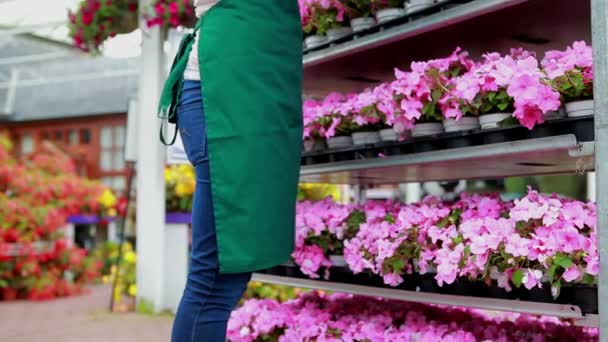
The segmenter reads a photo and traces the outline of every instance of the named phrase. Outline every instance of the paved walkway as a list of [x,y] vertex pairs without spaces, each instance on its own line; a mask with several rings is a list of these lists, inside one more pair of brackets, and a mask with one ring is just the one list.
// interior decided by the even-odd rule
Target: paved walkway
[[29,302],[25,301],[11,302],[0,302],[0,342],[102,342],[168,342],[172,323],[172,317],[166,316],[151,316],[132,313],[118,313],[110,314],[107,310],[110,288],[106,285],[93,287],[90,294],[42,302]]

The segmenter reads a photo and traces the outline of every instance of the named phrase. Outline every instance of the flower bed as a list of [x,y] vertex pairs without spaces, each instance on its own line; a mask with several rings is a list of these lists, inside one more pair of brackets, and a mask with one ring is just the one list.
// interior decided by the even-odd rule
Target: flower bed
[[570,341],[597,341],[599,330],[576,327],[571,324],[552,317],[537,317],[523,314],[491,313],[478,310],[416,304],[412,303],[339,294],[327,295],[313,292],[302,295],[298,299],[281,304],[273,300],[249,300],[232,314],[228,327],[228,339],[232,342],[277,341],[432,341],[543,341],[551,340]]
[[303,105],[305,146],[312,149],[307,141],[326,141],[331,144],[333,138],[343,136],[354,136],[358,131],[371,132],[392,128],[401,140],[408,138],[411,133],[415,136],[435,134],[442,132],[496,127],[506,124],[520,124],[530,129],[546,120],[555,118],[561,108],[566,107],[572,117],[593,114],[592,89],[593,76],[591,47],[582,42],[576,42],[564,51],[548,51],[540,62],[533,53],[520,49],[513,49],[510,54],[503,56],[497,53],[488,53],[478,62],[471,60],[466,52],[456,49],[449,57],[421,62],[413,62],[409,71],[395,70],[395,80],[381,84],[358,94],[346,94],[330,93],[323,101],[307,100]]
[[18,298],[46,299],[80,292],[83,285],[97,277],[101,264],[86,255],[86,250],[70,247],[68,242],[64,240],[61,228],[65,226],[68,217],[77,213],[109,215],[115,215],[115,197],[102,184],[77,177],[73,163],[69,158],[46,151],[39,151],[27,159],[19,162],[10,155],[11,144],[5,135],[0,135],[0,286],[3,290],[2,298],[6,300]]
[[550,284],[553,296],[558,297],[562,285],[576,283],[595,284],[599,270],[597,244],[596,209],[594,204],[562,199],[556,196],[545,196],[530,190],[527,196],[519,200],[504,202],[496,195],[462,195],[459,201],[452,203],[442,202],[435,198],[427,198],[421,203],[406,205],[390,202],[368,202],[364,206],[338,205],[329,200],[298,203],[296,219],[296,249],[292,256],[303,273],[317,279],[323,270],[327,276],[331,265],[330,255],[343,255],[348,268],[354,273],[368,272],[383,278],[384,283],[393,286],[401,284],[405,274],[433,274],[437,285],[450,284],[461,278],[490,283],[495,282],[509,292],[513,287],[531,289]]

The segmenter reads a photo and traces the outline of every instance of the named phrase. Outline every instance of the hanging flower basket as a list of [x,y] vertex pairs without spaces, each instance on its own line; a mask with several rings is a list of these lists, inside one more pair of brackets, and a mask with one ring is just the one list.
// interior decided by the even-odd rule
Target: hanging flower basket
[[74,45],[85,52],[98,53],[101,45],[108,39],[118,34],[130,33],[138,28],[138,0],[82,0],[78,7],[77,11],[68,13],[68,22],[69,34],[73,41]]
[[180,26],[187,27],[194,27],[197,21],[193,5],[191,0],[156,0],[151,3],[150,8],[146,9],[144,15],[145,20],[148,27],[159,26],[166,28],[170,27],[175,28]]

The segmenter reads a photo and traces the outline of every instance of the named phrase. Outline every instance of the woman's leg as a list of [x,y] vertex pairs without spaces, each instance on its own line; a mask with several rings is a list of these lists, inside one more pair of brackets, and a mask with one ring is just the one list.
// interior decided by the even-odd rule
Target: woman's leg
[[227,322],[232,311],[242,296],[251,277],[251,273],[229,274],[218,274],[219,266],[211,190],[211,182],[207,152],[204,115],[200,95],[200,88],[195,87],[195,82],[185,82],[180,109],[178,109],[178,125],[181,137],[189,159],[196,169],[196,186],[193,202],[192,225],[192,248],[190,268],[186,287],[175,319],[172,336],[172,342],[225,342]]

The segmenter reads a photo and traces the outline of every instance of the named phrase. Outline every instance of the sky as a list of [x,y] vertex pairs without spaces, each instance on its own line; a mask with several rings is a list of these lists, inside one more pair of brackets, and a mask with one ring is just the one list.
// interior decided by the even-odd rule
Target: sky
[[[70,42],[67,27],[65,23],[67,19],[67,11],[70,9],[75,9],[80,0],[0,0],[0,27],[12,26],[23,27],[30,27],[35,26],[31,33],[57,40],[66,42]],[[120,35],[106,42],[103,48],[104,55],[115,58],[130,57],[136,56],[140,54],[140,50],[141,32],[138,30],[129,34]],[[2,29],[0,29],[0,39],[2,34]]]

